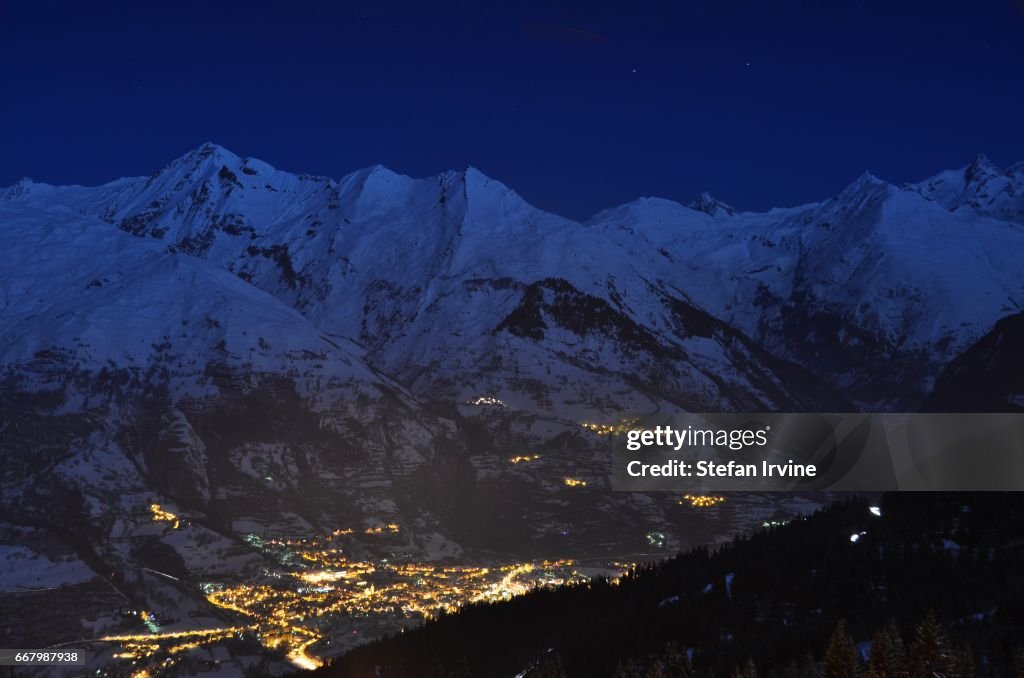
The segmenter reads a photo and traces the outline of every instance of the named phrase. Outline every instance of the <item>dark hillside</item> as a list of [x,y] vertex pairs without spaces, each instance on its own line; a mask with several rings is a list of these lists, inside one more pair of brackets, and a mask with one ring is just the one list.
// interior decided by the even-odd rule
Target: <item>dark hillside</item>
[[323,676],[609,676],[686,675],[665,670],[688,652],[696,675],[728,675],[752,661],[759,675],[799,675],[797,666],[823,668],[827,648],[833,665],[852,639],[865,655],[855,663],[865,665],[872,637],[895,623],[887,638],[920,656],[920,634],[949,635],[932,649],[948,659],[950,667],[970,649],[976,675],[1013,675],[1016,658],[1024,645],[1024,494],[908,494],[887,494],[876,517],[865,500],[855,497],[801,520],[746,537],[716,551],[699,548],[657,565],[640,568],[616,584],[606,581],[555,590],[541,590],[505,603],[473,606],[410,631],[356,649],[317,672]]

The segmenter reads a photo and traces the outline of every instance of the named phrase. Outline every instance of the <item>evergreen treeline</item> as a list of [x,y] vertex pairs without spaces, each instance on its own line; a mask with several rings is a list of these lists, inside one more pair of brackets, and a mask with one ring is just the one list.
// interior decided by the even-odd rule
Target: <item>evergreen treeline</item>
[[863,498],[850,499],[786,525],[744,537],[716,550],[698,548],[661,563],[639,567],[615,583],[603,580],[557,589],[541,589],[504,603],[476,605],[354,650],[319,670],[320,675],[447,678],[507,677],[642,678],[725,676],[829,677],[1024,676],[1019,660],[1024,644],[1024,493],[933,494],[892,492],[882,500],[880,517],[873,516]]
[[[780,672],[773,667],[767,675],[783,678],[930,678],[937,676],[948,678],[971,678],[977,674],[970,648],[966,646],[955,647],[948,641],[946,630],[937,622],[933,613],[929,612],[925,619],[914,628],[912,642],[908,645],[894,623],[874,634],[866,653],[861,653],[845,630],[845,622],[839,621],[820,660],[809,654],[799,663],[794,659]],[[689,656],[681,653],[676,643],[670,642],[661,653],[647,658],[646,667],[633,661],[620,665],[612,678],[699,678],[701,674],[695,670]],[[752,658],[733,670],[730,678],[760,678],[757,665]],[[546,674],[552,678],[566,675],[559,665],[552,665],[555,669]],[[1024,669],[1024,657],[1018,657],[1018,673]]]

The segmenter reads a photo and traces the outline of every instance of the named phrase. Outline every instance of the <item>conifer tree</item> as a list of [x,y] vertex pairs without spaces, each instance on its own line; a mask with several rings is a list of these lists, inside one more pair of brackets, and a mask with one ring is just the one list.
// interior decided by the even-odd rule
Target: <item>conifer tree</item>
[[612,678],[642,678],[643,675],[640,669],[633,660],[629,660],[624,663],[620,662],[615,671]]
[[536,674],[537,678],[566,678],[567,675],[563,667],[560,657],[556,655],[546,657],[539,670]]
[[859,672],[859,666],[857,652],[850,637],[846,634],[844,621],[839,621],[833,633],[827,649],[824,661],[824,674],[826,678],[855,678]]
[[922,623],[917,626],[914,640],[910,648],[911,669],[914,676],[921,676],[944,675],[949,672],[952,662],[951,654],[945,632],[937,621],[933,610],[929,611]]
[[662,655],[662,662],[664,669],[664,676],[667,678],[692,678],[693,674],[693,669],[689,657],[681,651],[678,645],[675,641],[671,641],[666,645]]
[[652,662],[645,675],[645,678],[667,678],[667,675],[664,663],[659,659]]
[[975,675],[975,670],[972,652],[969,647],[963,647],[954,653],[951,667],[947,678],[973,678]]
[[733,678],[758,678],[758,672],[752,658],[741,668],[737,667],[732,674]]
[[902,678],[907,676],[907,667],[904,647],[898,631],[895,625],[891,624],[887,628],[876,633],[873,639],[868,665],[867,678]]

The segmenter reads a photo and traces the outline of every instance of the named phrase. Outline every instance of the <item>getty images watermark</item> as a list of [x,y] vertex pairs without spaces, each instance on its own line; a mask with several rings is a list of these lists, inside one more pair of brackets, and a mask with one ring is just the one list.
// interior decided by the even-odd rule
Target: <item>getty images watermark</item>
[[1024,490],[1024,414],[838,414],[692,414],[658,415],[639,419],[624,434],[614,436],[613,483],[614,490],[639,491],[661,490],[684,491],[957,490]]

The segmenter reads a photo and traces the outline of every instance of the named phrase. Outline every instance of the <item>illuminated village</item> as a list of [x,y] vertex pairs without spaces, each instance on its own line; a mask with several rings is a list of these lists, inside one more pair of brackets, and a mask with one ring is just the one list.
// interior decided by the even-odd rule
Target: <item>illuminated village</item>
[[581,427],[599,436],[617,435],[621,435],[636,427],[640,419],[632,418],[623,419],[615,424],[589,422],[584,422],[580,424]]
[[695,508],[709,508],[717,506],[727,501],[724,496],[710,495],[702,495],[686,494],[677,502],[679,505],[688,506]]
[[[633,564],[609,561],[587,569],[572,560],[462,564],[419,562],[390,553],[387,543],[403,530],[396,522],[361,528],[339,528],[326,535],[303,539],[266,538],[252,533],[243,538],[247,547],[262,554],[273,565],[240,581],[199,581],[199,586],[206,600],[232,621],[220,628],[184,630],[161,627],[160,611],[132,610],[145,631],[106,635],[98,640],[115,645],[114,657],[119,675],[127,667],[139,678],[171,673],[189,655],[188,651],[228,642],[243,642],[258,650],[268,651],[297,667],[309,669],[322,665],[324,657],[334,656],[358,644],[474,603],[506,600],[537,587],[585,584],[592,576],[606,576],[614,580]],[[189,522],[155,502],[149,506],[149,519],[176,531]],[[693,509],[710,509],[726,502],[722,496],[688,494],[674,502]],[[375,558],[349,559],[352,544],[379,544],[377,552],[390,554]],[[539,454],[521,454],[507,459],[512,466],[540,460]],[[614,434],[624,425],[586,427],[598,435]],[[646,535],[649,546],[664,546],[665,536],[658,531]],[[583,479],[564,477],[565,488],[582,489],[588,485]]]
[[[346,540],[399,534],[401,527],[394,523],[363,529],[341,528],[326,536],[295,540],[267,539],[248,534],[245,543],[280,564],[243,583],[203,582],[199,586],[209,602],[232,617],[236,623],[217,629],[162,631],[157,611],[132,611],[147,632],[114,634],[99,639],[120,647],[112,657],[132,667],[134,677],[153,676],[174,668],[190,650],[232,640],[255,640],[264,649],[277,651],[295,666],[310,669],[322,664],[321,656],[335,654],[361,642],[412,625],[472,603],[505,600],[537,587],[584,583],[596,572],[614,577],[630,565],[614,562],[584,575],[571,560],[544,561],[475,566],[411,562],[401,559],[349,560],[344,553]],[[151,519],[177,530],[183,522],[177,515],[154,503],[150,508]]]

